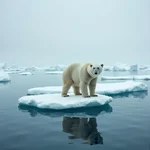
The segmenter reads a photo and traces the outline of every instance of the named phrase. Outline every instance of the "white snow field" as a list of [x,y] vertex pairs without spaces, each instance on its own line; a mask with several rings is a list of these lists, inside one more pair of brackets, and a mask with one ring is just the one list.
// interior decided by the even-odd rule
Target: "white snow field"
[[115,76],[117,77],[113,76],[103,76],[102,75],[101,80],[150,80],[150,75],[133,75],[131,76]]
[[62,97],[61,94],[46,94],[44,95],[39,95],[29,96],[25,96],[21,97],[18,101],[19,105],[23,105],[32,106],[42,109],[53,109],[57,110],[66,109],[75,108],[88,107],[101,106],[110,103],[112,100],[112,98],[108,96],[102,95],[98,95],[98,97],[95,97],[85,98],[80,95],[80,96],[71,95],[68,97]]
[[11,80],[9,74],[3,71],[0,71],[0,82],[7,82]]
[[[96,87],[96,93],[103,94],[111,95],[112,94],[117,94],[133,92],[142,91],[146,91],[148,88],[146,84],[142,82],[128,81],[124,81],[126,82],[112,83],[98,83]],[[44,87],[39,87],[28,89],[27,94],[30,95],[38,95],[43,94],[60,93],[62,90],[62,86],[48,86]],[[73,90],[74,89],[70,88],[69,92],[73,92]]]

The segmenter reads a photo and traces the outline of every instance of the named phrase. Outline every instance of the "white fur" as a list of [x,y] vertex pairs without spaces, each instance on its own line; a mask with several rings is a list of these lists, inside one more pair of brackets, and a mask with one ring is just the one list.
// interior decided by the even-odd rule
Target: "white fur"
[[[100,64],[102,65],[88,63],[84,64],[76,63],[74,63],[70,65],[64,70],[62,78],[63,80],[62,96],[68,96],[67,93],[71,86],[73,86],[75,95],[81,95],[81,94],[85,97],[92,96],[96,96],[95,94],[95,90],[98,77],[101,73],[103,69],[103,64]],[[90,94],[88,94],[88,86],[89,88]],[[81,88],[81,92],[80,94],[80,90]]]
[[[90,66],[87,67],[87,71],[91,77],[95,78],[99,76],[99,75],[102,71],[103,67],[102,66],[97,64],[93,64],[92,67]],[[95,72],[96,70],[97,74],[95,74]],[[95,69],[94,70],[94,68],[95,68]],[[100,69],[97,69],[98,68]]]

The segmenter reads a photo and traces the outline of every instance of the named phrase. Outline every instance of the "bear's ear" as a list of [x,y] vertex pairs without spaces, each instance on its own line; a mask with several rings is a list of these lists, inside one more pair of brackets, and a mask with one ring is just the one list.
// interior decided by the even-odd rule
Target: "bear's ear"
[[103,65],[105,64],[101,64],[101,67],[105,66]]
[[91,63],[90,67],[94,66],[92,65]]

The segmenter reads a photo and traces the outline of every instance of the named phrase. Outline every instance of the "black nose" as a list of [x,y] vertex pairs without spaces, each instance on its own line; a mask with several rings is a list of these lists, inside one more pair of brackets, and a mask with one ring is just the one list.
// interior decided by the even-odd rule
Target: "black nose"
[[97,73],[98,72],[94,73],[97,74]]

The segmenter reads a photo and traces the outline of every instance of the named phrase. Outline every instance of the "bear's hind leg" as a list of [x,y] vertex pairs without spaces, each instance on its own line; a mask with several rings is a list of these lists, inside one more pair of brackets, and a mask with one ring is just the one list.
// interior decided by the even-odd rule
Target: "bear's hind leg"
[[80,92],[80,90],[79,86],[72,86],[74,91],[74,94],[77,95],[82,95]]
[[62,94],[63,97],[68,97],[70,95],[67,95],[68,92],[71,86],[72,85],[63,85]]
[[62,90],[62,96],[64,97],[68,97],[70,95],[67,95],[70,88],[72,84],[72,81],[68,81],[67,83],[66,81],[63,85]]

